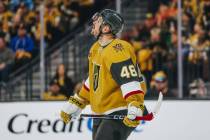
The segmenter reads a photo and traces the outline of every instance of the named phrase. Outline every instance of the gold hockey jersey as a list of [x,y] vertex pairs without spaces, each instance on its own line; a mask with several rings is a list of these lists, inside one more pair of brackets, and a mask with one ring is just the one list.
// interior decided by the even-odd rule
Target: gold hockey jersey
[[143,78],[141,77],[140,72],[137,66],[136,62],[136,58],[133,47],[127,42],[119,39],[115,39],[110,43],[102,48],[98,41],[94,44],[90,50],[88,58],[89,58],[89,77],[86,81],[83,87],[78,95],[83,98],[87,100],[91,106],[92,111],[98,114],[109,114],[116,111],[126,109],[127,105],[126,98],[133,95],[140,94],[144,94],[143,90],[141,86],[140,82],[143,82]]

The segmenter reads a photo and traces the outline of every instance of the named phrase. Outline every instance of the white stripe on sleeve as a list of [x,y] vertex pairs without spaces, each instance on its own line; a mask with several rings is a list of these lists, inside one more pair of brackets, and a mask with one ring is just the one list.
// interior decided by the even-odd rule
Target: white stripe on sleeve
[[89,77],[88,77],[85,82],[86,83],[84,83],[87,88],[90,89],[89,82]]
[[140,82],[136,81],[131,81],[133,82],[129,82],[125,84],[121,85],[121,90],[124,98],[125,98],[127,94],[137,91],[143,91],[140,85]]

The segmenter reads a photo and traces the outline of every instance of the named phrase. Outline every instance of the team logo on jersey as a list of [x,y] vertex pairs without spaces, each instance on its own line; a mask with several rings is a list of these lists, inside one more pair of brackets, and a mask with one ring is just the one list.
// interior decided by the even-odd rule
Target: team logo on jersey
[[117,44],[114,46],[113,47],[116,52],[122,51],[124,49],[122,45],[120,44]]
[[94,64],[94,72],[93,79],[94,83],[93,81],[94,90],[95,92],[98,87],[99,77],[100,66],[96,64]]

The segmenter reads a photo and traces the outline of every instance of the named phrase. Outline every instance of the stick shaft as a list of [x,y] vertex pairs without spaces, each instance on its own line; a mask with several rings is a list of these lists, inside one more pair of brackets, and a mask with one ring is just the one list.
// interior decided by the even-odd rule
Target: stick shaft
[[[158,100],[155,107],[154,106],[153,112],[149,113],[148,112],[146,108],[145,107],[146,111],[146,114],[143,116],[138,116],[134,119],[136,120],[140,120],[151,121],[154,117],[159,111],[162,103],[163,97],[162,93],[160,91],[159,95]],[[81,114],[80,117],[87,117],[91,118],[104,119],[119,120],[123,120],[126,115],[103,115],[87,114]]]
[[[114,120],[123,120],[126,115],[101,115],[87,114],[81,114],[80,117],[96,118],[99,119],[108,119],[111,120],[109,119]],[[153,118],[153,113],[150,113],[144,116],[137,116],[135,120],[140,120],[151,121]]]

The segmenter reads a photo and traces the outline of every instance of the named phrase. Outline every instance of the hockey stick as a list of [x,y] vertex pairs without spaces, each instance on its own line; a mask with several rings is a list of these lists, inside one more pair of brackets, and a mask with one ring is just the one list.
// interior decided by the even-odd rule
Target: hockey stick
[[[155,107],[154,106],[154,110],[150,113],[146,114],[148,115],[141,116],[137,116],[135,120],[142,120],[149,121],[154,120],[152,119],[156,116],[160,109],[162,103],[163,97],[162,92],[160,92],[159,95],[158,100]],[[119,120],[123,120],[126,115],[102,115],[86,114],[81,114],[80,117],[81,118],[85,117],[92,118],[104,119]]]

